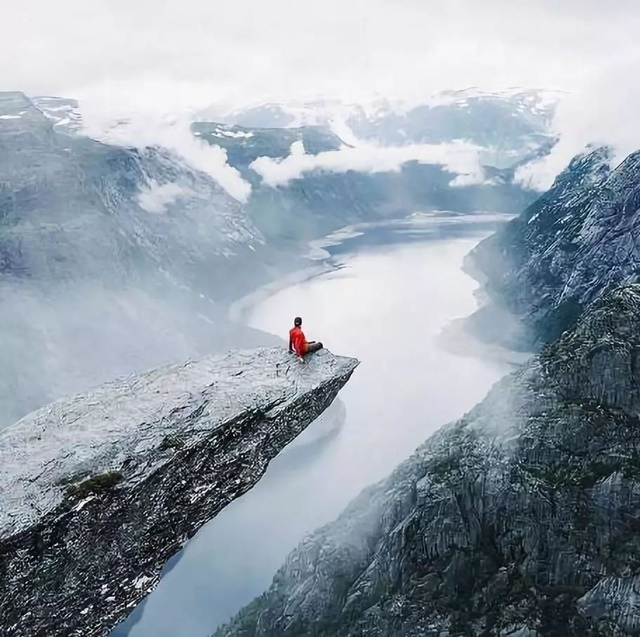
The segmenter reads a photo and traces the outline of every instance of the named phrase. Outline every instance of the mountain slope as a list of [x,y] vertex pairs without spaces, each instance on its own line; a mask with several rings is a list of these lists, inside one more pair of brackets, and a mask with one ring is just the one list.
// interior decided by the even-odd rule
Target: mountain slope
[[607,149],[600,148],[574,159],[566,171],[559,176],[552,189],[494,235],[479,244],[468,258],[469,269],[481,280],[488,303],[474,319],[481,334],[493,319],[496,308],[505,308],[516,317],[523,331],[514,339],[527,347],[551,341],[572,325],[585,307],[616,286],[638,280],[640,254],[640,153],[634,153],[617,167],[611,167],[611,155]]
[[268,258],[262,259],[264,240],[239,203],[206,174],[196,170],[166,150],[150,148],[140,150],[105,145],[85,137],[60,133],[55,121],[21,93],[0,93],[0,332],[3,336],[3,363],[0,378],[0,427],[63,395],[77,392],[119,375],[227,347],[264,345],[274,341],[268,336],[229,324],[220,301],[251,289],[255,274],[263,275]]
[[249,605],[229,625],[218,630],[216,636],[412,637],[458,635],[620,636],[640,634],[640,617],[635,591],[640,575],[640,372],[640,285],[614,290],[592,306],[574,328],[519,370],[496,384],[485,400],[460,420],[437,432],[386,480],[365,490],[338,519],[304,540],[277,574],[269,591]]
[[[166,151],[151,148],[140,150],[109,146],[84,137],[57,134],[50,122],[24,95],[0,100],[0,112],[18,112],[10,119],[0,120],[0,143],[4,152],[0,158],[1,195],[0,214],[3,236],[3,273],[59,280],[77,275],[79,268],[114,268],[110,274],[130,276],[132,268],[144,269],[169,259],[184,259],[180,252],[191,246],[203,262],[209,255],[224,256],[260,242],[261,237],[238,203],[210,178]],[[181,274],[193,273],[195,263],[182,263],[178,268]],[[172,204],[180,200],[179,215]]]

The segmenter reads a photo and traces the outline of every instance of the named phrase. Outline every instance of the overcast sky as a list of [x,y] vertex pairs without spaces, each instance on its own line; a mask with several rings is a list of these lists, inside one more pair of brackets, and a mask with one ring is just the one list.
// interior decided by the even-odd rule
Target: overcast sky
[[31,95],[54,94],[80,98],[86,130],[113,137],[113,123],[125,119],[132,122],[121,143],[159,143],[178,150],[216,177],[237,199],[246,199],[248,187],[226,163],[225,154],[205,151],[188,134],[186,122],[191,114],[207,107],[237,107],[269,100],[286,101],[323,97],[362,101],[377,97],[417,100],[438,90],[474,86],[491,90],[515,86],[560,89],[571,92],[559,110],[554,125],[562,140],[546,160],[523,171],[522,177],[543,190],[572,157],[590,142],[612,143],[620,157],[640,147],[640,126],[637,119],[640,91],[636,81],[640,60],[640,0],[315,0],[56,0],[24,0],[3,3],[0,24],[0,90],[21,90]]
[[570,88],[580,86],[585,74],[608,62],[612,55],[633,54],[640,23],[640,4],[635,0],[418,0],[190,0],[25,0],[3,3],[0,27],[0,90],[21,90],[33,94],[78,94],[91,85],[128,85],[121,89],[151,97],[169,87],[180,90],[182,101],[252,100],[316,95],[358,98],[375,93],[397,97],[471,85],[492,88],[516,85]]

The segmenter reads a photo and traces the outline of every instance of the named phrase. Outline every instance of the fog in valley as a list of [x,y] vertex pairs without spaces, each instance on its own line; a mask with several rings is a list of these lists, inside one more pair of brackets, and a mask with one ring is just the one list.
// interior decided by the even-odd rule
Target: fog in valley
[[[170,540],[172,556],[156,586],[157,563],[121,586],[134,596],[105,623],[112,637],[207,637],[267,589],[278,569],[307,536],[335,520],[364,489],[384,479],[432,435],[472,410],[501,378],[530,357],[543,338],[515,346],[505,335],[544,323],[543,307],[564,284],[551,330],[562,331],[588,296],[581,281],[631,282],[634,261],[635,159],[604,187],[600,181],[640,146],[635,74],[639,61],[640,6],[632,0],[606,5],[595,0],[538,1],[474,0],[237,1],[223,6],[205,0],[108,2],[26,0],[3,7],[0,25],[0,458],[29,457],[30,449],[3,449],[1,432],[34,411],[119,378],[236,349],[285,347],[294,316],[302,316],[306,338],[321,341],[335,355],[357,357],[362,363],[329,409],[294,441],[280,449],[264,476],[191,536],[184,533]],[[484,268],[473,268],[468,253],[524,211],[531,212],[480,257]],[[506,414],[517,413],[519,392],[497,399]],[[90,618],[108,596],[97,592],[84,612]],[[342,540],[355,546],[369,541],[363,530]],[[248,448],[267,448],[276,438],[254,442],[246,431]],[[101,501],[94,493],[65,516]],[[14,498],[34,509],[19,484]],[[493,301],[493,313],[466,320]],[[198,424],[198,409],[189,414],[185,430]],[[79,476],[64,476],[54,484],[60,490]],[[118,473],[123,467],[100,466],[99,475]],[[498,438],[509,428],[502,423],[490,434]],[[71,565],[68,581],[83,580]],[[589,244],[604,235],[603,249]],[[248,463],[249,451],[232,468]]]

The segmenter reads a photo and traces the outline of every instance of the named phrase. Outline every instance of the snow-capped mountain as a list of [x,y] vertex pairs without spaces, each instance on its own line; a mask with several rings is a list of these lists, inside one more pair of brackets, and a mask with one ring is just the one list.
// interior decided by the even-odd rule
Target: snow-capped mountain
[[31,103],[45,115],[48,119],[52,121],[55,129],[60,132],[77,133],[82,129],[82,117],[77,100],[52,96],[36,96],[31,98]]
[[[555,108],[561,96],[559,92],[516,88],[500,92],[489,92],[473,89],[441,92],[416,103],[380,99],[367,104],[352,104],[335,101],[316,101],[307,103],[259,104],[236,110],[211,114],[224,123],[253,128],[298,128],[304,126],[325,126],[349,143],[351,136],[385,145],[421,143],[442,143],[463,139],[512,154],[511,161],[517,161],[527,153],[546,146],[550,141],[550,127]],[[504,160],[507,166],[510,160],[508,155]]]

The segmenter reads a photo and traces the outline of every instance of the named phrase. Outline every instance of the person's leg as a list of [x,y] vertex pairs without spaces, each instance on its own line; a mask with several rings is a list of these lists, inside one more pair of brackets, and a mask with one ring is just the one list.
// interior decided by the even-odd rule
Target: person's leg
[[310,342],[308,345],[307,349],[307,353],[313,353],[323,349],[323,344],[320,342]]

